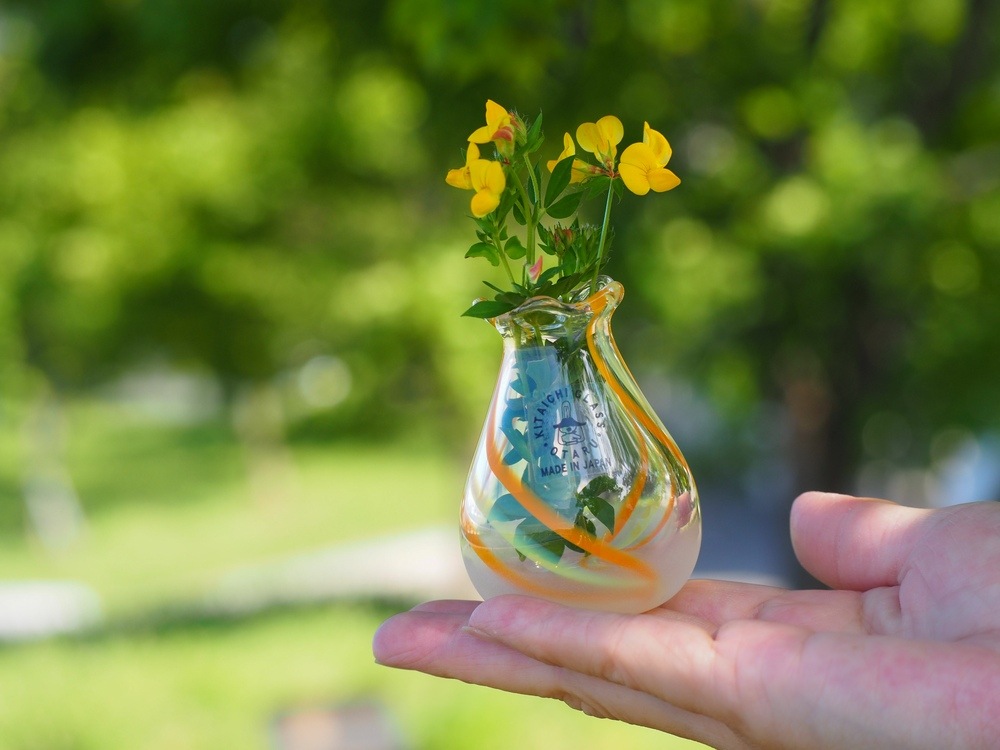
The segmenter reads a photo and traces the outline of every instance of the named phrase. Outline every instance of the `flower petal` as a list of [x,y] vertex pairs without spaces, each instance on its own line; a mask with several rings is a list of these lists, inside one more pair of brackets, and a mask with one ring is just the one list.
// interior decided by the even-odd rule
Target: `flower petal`
[[492,212],[499,204],[500,199],[499,195],[495,194],[488,190],[479,190],[473,197],[471,201],[471,211],[474,216],[478,218],[482,218]]
[[575,144],[569,132],[565,132],[563,140],[564,145],[564,149],[560,157],[560,160],[566,156],[575,155]]
[[619,167],[619,173],[627,189],[637,195],[644,195],[650,191],[650,185],[645,171],[632,165],[622,163]]
[[484,144],[494,140],[513,141],[514,134],[511,125],[510,113],[503,107],[492,100],[488,100],[486,104],[486,125],[475,130],[468,138],[468,142]]
[[468,142],[473,143],[484,144],[490,142],[492,139],[493,130],[488,126],[483,126],[477,129],[468,137]]
[[[501,126],[509,123],[509,115],[507,110],[493,100],[488,100],[486,104],[486,118],[487,126],[493,127],[494,131]],[[507,123],[502,122],[506,119]]]
[[656,158],[649,146],[644,143],[634,143],[627,147],[622,154],[619,166],[619,172],[626,187],[632,192],[638,195],[644,195],[649,192],[650,186],[648,175],[651,170],[659,168]]
[[672,154],[672,150],[666,138],[660,133],[649,126],[648,121],[644,125],[644,135],[643,142],[650,148],[656,159],[659,166],[665,166],[668,162]]
[[541,254],[533,265],[529,267],[528,272],[530,280],[534,283],[538,280],[543,266],[543,258]]
[[680,178],[670,170],[663,168],[658,168],[650,171],[647,175],[647,180],[653,191],[660,192],[664,192],[673,189],[681,183]]
[[595,123],[582,123],[577,130],[577,141],[581,148],[595,155],[605,163],[606,168],[612,168],[614,158],[617,153],[617,145],[623,137],[623,127],[620,120],[611,114],[601,118]]
[[469,165],[480,158],[480,152],[478,146],[474,143],[469,143],[466,151],[465,160],[465,167],[456,169],[449,170],[446,176],[446,183],[460,189],[472,189]]
[[476,191],[487,190],[498,195],[506,188],[506,182],[502,167],[499,162],[480,159],[473,162],[469,165],[472,186]]
[[576,141],[583,150],[596,155],[600,155],[602,136],[596,124],[587,122],[580,125],[577,130],[576,135]]
[[623,138],[624,132],[623,126],[619,118],[612,115],[608,115],[599,119],[596,124],[607,144],[614,152],[617,146]]
[[659,167],[655,155],[650,147],[643,143],[633,143],[624,150],[621,157],[621,166],[627,165],[638,168],[644,171]]
[[568,132],[564,134],[564,148],[560,155],[554,160],[547,161],[547,167],[550,172],[554,171],[556,164],[566,158],[575,155],[575,145],[572,138]]
[[460,189],[472,189],[468,166],[449,170],[446,176],[446,182],[447,184]]

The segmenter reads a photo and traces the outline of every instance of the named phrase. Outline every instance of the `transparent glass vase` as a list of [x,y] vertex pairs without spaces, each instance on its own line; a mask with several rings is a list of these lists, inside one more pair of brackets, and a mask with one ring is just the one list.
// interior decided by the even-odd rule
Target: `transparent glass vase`
[[579,607],[639,613],[660,605],[675,594],[692,573],[701,545],[701,522],[696,485],[684,457],[640,391],[618,351],[610,329],[611,316],[624,295],[622,284],[601,276],[594,293],[567,304],[551,298],[538,297],[491,321],[503,338],[504,352],[499,377],[466,485],[460,519],[463,555],[471,580],[484,599],[506,593],[527,594]]

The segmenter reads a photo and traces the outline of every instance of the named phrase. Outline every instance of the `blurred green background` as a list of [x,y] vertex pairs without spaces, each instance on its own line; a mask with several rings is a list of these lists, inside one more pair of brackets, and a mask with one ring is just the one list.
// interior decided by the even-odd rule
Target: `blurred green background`
[[691,462],[701,487],[708,534],[722,541],[754,531],[712,523],[713,507],[748,508],[782,524],[796,491],[812,488],[881,494],[916,505],[980,499],[996,489],[1000,372],[1000,4],[986,0],[501,0],[483,4],[458,0],[7,0],[0,9],[0,625],[15,621],[24,581],[68,581],[85,634],[0,646],[0,748],[281,748],[280,717],[304,707],[380,705],[411,748],[666,746],[657,734],[577,716],[564,707],[375,668],[368,649],[371,631],[399,601],[315,603],[291,608],[212,606],[231,571],[339,544],[452,521],[499,360],[499,340],[486,324],[458,317],[494,270],[462,256],[472,237],[466,197],[443,184],[489,97],[530,117],[543,110],[553,159],[564,131],[612,112],[624,120],[627,143],[639,139],[645,119],[671,140],[680,189],[616,205],[612,274],[627,286],[615,331],[626,359]]

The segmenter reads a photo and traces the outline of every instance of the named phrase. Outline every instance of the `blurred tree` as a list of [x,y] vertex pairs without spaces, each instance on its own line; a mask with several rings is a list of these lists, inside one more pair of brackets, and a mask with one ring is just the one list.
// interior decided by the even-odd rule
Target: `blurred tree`
[[631,137],[649,119],[673,141],[684,186],[664,200],[626,201],[616,211],[619,248],[612,267],[641,304],[622,310],[624,343],[643,337],[632,364],[639,370],[669,369],[696,382],[728,419],[729,449],[776,445],[791,454],[796,485],[846,490],[863,460],[925,461],[927,445],[946,426],[985,428],[997,422],[998,318],[996,269],[1000,259],[1000,8],[987,0],[587,0],[502,0],[488,5],[424,0],[265,0],[211,3],[11,0],[0,15],[0,354],[43,372],[63,389],[90,386],[150,357],[211,370],[235,393],[241,383],[273,379],[321,355],[338,357],[351,373],[351,395],[313,422],[357,434],[419,420],[469,439],[495,365],[495,343],[486,327],[455,318],[474,294],[481,269],[460,258],[468,230],[460,201],[443,186],[444,169],[459,164],[462,134],[478,125],[487,96],[531,114],[544,107],[549,136],[611,111],[622,116]]

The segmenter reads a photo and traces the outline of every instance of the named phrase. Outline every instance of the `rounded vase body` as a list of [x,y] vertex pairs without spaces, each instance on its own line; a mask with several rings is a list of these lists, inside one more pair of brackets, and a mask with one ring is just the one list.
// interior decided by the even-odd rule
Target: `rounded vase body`
[[641,393],[617,349],[610,328],[611,315],[623,296],[622,285],[602,276],[593,295],[568,304],[548,297],[535,298],[492,321],[505,342],[501,371],[469,475],[461,510],[462,553],[472,582],[484,599],[509,592],[531,595],[574,606],[623,612],[641,612],[658,606],[675,594],[692,573],[701,544],[701,520],[696,486],[684,457]]

